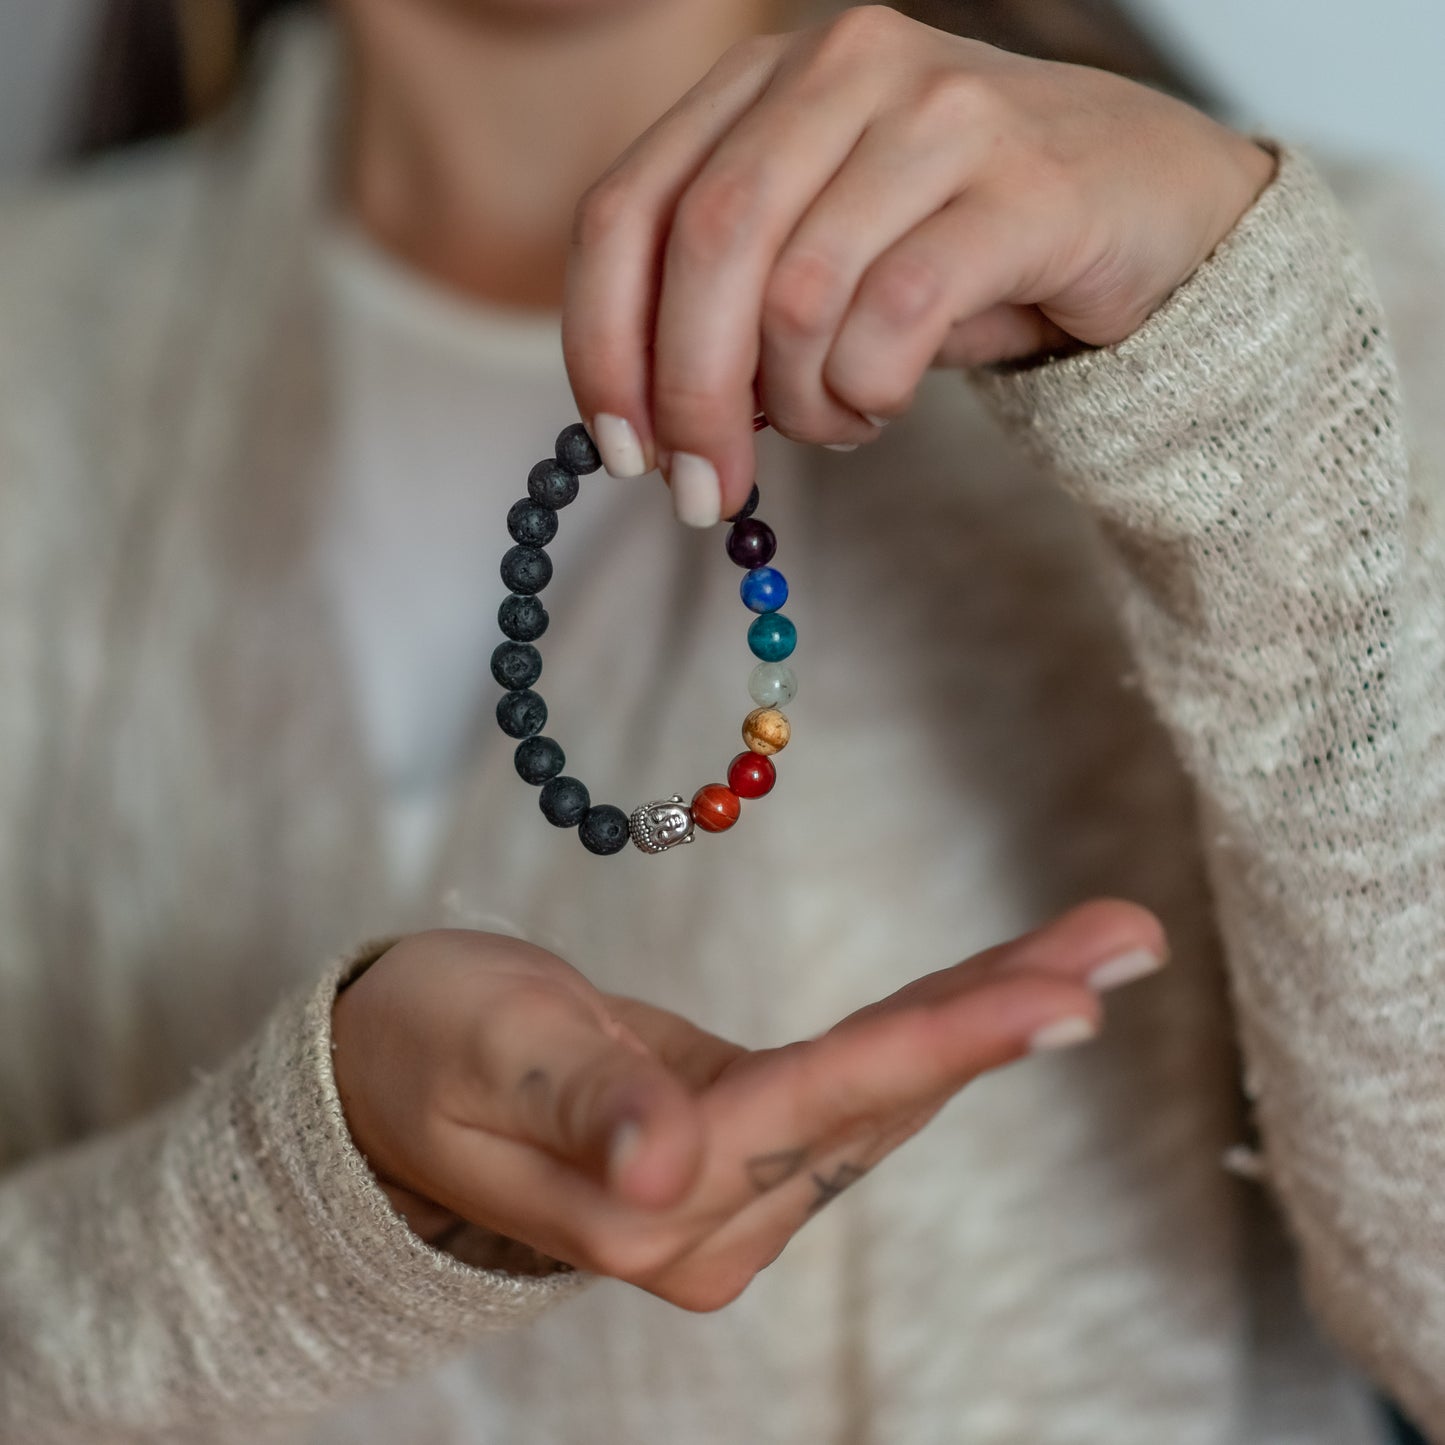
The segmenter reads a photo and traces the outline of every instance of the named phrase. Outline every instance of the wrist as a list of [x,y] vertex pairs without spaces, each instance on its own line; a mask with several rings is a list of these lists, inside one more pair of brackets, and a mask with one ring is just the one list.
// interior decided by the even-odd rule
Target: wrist
[[397,1181],[377,1143],[383,1131],[369,1127],[367,1120],[365,1080],[355,1076],[356,1065],[367,1051],[361,1046],[365,1036],[364,1022],[353,1018],[364,997],[362,988],[353,986],[339,992],[332,1006],[332,1059],[333,1075],[346,1126],[356,1151],[361,1155],[391,1206],[417,1236],[427,1243],[435,1243],[461,1222],[454,1213],[415,1190]]
[[1229,158],[1228,180],[1222,189],[1218,216],[1207,246],[1199,261],[1201,265],[1235,229],[1243,218],[1255,205],[1278,174],[1279,153],[1272,147],[1244,134],[1223,127],[1227,139]]
[[426,1243],[436,1245],[463,1222],[455,1213],[408,1189],[378,1176],[377,1183],[396,1212],[416,1235]]
[[1166,273],[1167,279],[1148,305],[1141,310],[1135,324],[1116,340],[1124,340],[1153,316],[1179,289],[1189,284],[1260,200],[1278,173],[1279,159],[1276,150],[1211,120],[1223,141],[1210,180],[1200,179],[1192,185],[1200,207],[1193,217],[1193,249],[1181,252],[1178,259],[1183,262],[1182,271]]

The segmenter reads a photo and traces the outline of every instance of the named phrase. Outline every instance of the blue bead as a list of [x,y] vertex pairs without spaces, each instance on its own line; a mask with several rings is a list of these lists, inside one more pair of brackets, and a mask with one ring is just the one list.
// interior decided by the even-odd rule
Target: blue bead
[[788,585],[783,575],[773,567],[765,566],[752,569],[744,575],[740,587],[740,594],[745,607],[759,614],[775,612],[786,603],[788,595]]
[[771,612],[757,617],[748,629],[748,643],[754,655],[764,662],[780,662],[789,657],[795,649],[797,637],[796,627],[791,620],[779,613]]

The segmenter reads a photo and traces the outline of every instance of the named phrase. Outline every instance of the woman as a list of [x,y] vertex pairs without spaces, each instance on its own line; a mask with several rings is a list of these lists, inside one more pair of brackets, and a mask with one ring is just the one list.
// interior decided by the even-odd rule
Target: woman
[[[1425,412],[1406,425],[1401,387],[1433,379],[1438,263],[1414,197],[1391,185],[1340,181],[1377,256],[1373,274],[1334,193],[1301,155],[1256,144],[1137,83],[1006,55],[874,8],[815,18],[729,3],[641,7],[344,0],[335,20],[275,32],[256,93],[200,138],[122,161],[10,212],[0,235],[0,435],[4,435],[6,1046],[0,1405],[13,1438],[527,1441],[1367,1441],[1375,1426],[1359,1389],[1302,1318],[1257,1191],[1219,1168],[1241,1136],[1233,1047],[1242,1046],[1263,1140],[1245,1160],[1285,1207],[1315,1311],[1359,1365],[1431,1428],[1443,1411],[1435,985],[1442,830],[1440,545]],[[736,598],[711,525],[748,494],[755,403],[771,418],[755,467],[795,590],[803,685],[775,799],[750,805],[736,833],[655,859],[598,860],[539,819],[488,714],[502,515],[558,429],[581,412],[618,475],[662,462],[685,533],[652,483],[595,480],[561,522],[544,684],[572,771],[619,799],[661,795],[735,750]],[[1102,991],[1160,964],[1167,931],[1172,966],[1111,1002],[1101,1041],[984,1080],[875,1178],[831,1201],[972,1076],[1028,1050],[1092,1034]],[[855,1014],[868,1000],[1090,896],[1109,895],[1008,948]],[[321,974],[327,952],[375,934]]]

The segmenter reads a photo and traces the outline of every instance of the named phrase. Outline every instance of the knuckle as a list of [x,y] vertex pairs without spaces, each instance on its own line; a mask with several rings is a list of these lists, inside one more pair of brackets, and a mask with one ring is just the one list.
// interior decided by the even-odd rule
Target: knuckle
[[780,402],[768,399],[764,407],[775,431],[789,440],[807,445],[821,445],[847,439],[839,425],[824,415],[804,408],[795,403]]
[[819,48],[820,57],[853,59],[862,57],[875,58],[878,45],[890,42],[901,30],[906,22],[899,12],[888,5],[868,4],[845,9],[824,25]]
[[581,196],[574,211],[572,237],[573,245],[588,248],[604,243],[622,231],[640,212],[631,184],[619,173],[611,173],[594,182]]
[[723,420],[719,389],[691,379],[671,377],[656,379],[654,386],[653,404],[657,430],[671,450],[688,449],[684,443],[698,444],[699,439],[716,436],[721,429]]
[[906,253],[885,258],[872,268],[865,282],[864,304],[876,312],[885,324],[894,328],[907,328],[926,318],[939,307],[945,296],[945,279],[934,264]]
[[678,204],[669,246],[676,245],[687,258],[705,261],[729,253],[740,245],[756,224],[760,206],[760,189],[756,178],[734,170],[719,170],[696,180]]
[[641,384],[636,360],[645,354],[646,342],[637,338],[636,333],[592,316],[581,317],[569,312],[563,319],[561,340],[564,359],[581,415],[593,415],[600,410],[627,416]]
[[784,36],[767,34],[751,34],[733,42],[723,53],[718,65],[725,65],[732,71],[744,75],[761,65],[769,63],[778,52],[780,42],[784,40]]
[[922,83],[910,102],[909,111],[912,121],[931,135],[940,130],[952,134],[963,128],[993,127],[1001,118],[1002,96],[992,78],[972,71],[954,69],[941,72]]
[[1087,203],[1077,170],[1058,157],[1041,149],[1030,148],[1027,165],[1011,167],[1006,182],[999,187],[998,198],[1024,224],[1038,223],[1050,216],[1085,214]]
[[912,406],[913,390],[865,367],[846,370],[831,358],[824,368],[824,380],[829,392],[861,414],[895,417],[905,414]]
[[777,263],[764,295],[762,317],[764,330],[774,332],[785,338],[814,339],[827,334],[836,323],[839,310],[838,299],[843,289],[843,279],[839,267],[832,259],[814,251],[787,252]]

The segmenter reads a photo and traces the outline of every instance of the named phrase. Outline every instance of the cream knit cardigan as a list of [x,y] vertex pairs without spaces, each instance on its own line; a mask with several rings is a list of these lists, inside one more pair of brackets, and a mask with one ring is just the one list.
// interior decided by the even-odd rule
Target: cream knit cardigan
[[[1397,181],[1321,176],[1297,152],[1214,258],[1124,345],[1010,375],[930,376],[916,412],[846,459],[764,440],[771,510],[788,547],[810,657],[795,762],[764,827],[666,860],[599,862],[531,818],[504,749],[487,748],[462,782],[445,862],[416,899],[387,890],[369,778],[310,550],[327,400],[317,349],[314,256],[334,64],[324,30],[282,31],[258,95],[210,133],[99,167],[3,210],[0,246],[0,1439],[28,1444],[106,1440],[493,1441],[507,1444],[1208,1445],[1363,1439],[1340,1366],[1290,1304],[1291,1262],[1264,1200],[1281,1205],[1314,1313],[1361,1369],[1445,1441],[1445,573],[1439,488],[1445,261],[1426,199]],[[984,1080],[878,1174],[818,1218],[734,1307],[700,1318],[613,1283],[536,1273],[477,1231],[448,1254],[422,1245],[391,1212],[348,1137],[332,1080],[328,1012],[350,941],[458,917],[498,910],[611,988],[638,991],[756,1044],[822,1028],[840,1012],[1082,896],[1103,890],[1139,898],[1163,914],[1175,947],[1171,970],[1115,1002],[1098,1045]],[[574,722],[581,770],[640,798],[731,746],[736,604],[711,538],[635,544],[622,512],[592,565],[559,582],[549,672],[605,706]],[[1220,1167],[1257,1119],[1259,1188]]]

